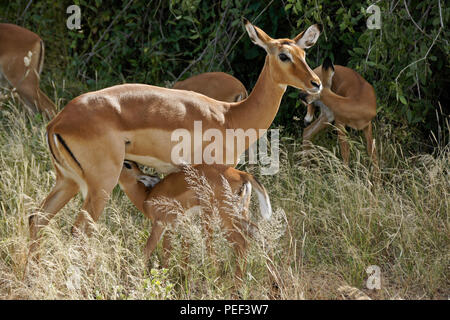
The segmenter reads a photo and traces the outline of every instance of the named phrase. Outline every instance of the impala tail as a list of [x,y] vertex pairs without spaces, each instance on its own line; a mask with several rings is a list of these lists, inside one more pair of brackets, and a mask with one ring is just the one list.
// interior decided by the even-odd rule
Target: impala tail
[[50,124],[47,129],[46,137],[55,168],[65,177],[77,183],[82,193],[83,198],[86,198],[87,192],[87,185],[83,179],[84,171],[80,163],[64,139],[60,134],[54,132]]
[[248,178],[249,181],[256,193],[259,202],[260,212],[263,218],[268,220],[269,219],[270,219],[272,214],[272,210],[269,196],[265,188],[254,176],[250,175],[249,174]]
[[322,65],[322,78],[323,76],[322,82],[324,86],[324,87],[331,88],[332,83],[332,79],[334,75],[335,69],[333,64],[330,58],[328,56],[324,61]]

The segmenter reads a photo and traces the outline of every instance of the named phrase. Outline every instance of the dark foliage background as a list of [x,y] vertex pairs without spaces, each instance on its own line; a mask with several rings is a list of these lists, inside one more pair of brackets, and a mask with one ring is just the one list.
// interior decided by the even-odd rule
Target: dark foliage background
[[[40,1],[26,0],[7,1],[0,0],[0,21],[18,24],[38,33],[46,43],[46,57],[42,83],[43,90],[54,95],[62,107],[68,101],[81,93],[125,82],[135,82],[169,86],[175,81],[198,73],[219,70],[233,74],[251,90],[264,63],[264,52],[250,42],[242,26],[241,17],[245,16],[273,37],[293,37],[313,23],[323,23],[324,31],[315,47],[309,50],[307,60],[311,67],[319,66],[326,56],[331,56],[336,64],[346,65],[357,70],[375,87],[378,99],[378,113],[376,123],[376,134],[389,134],[391,139],[401,143],[411,152],[428,151],[435,146],[448,144],[447,122],[449,113],[449,61],[448,24],[450,10],[443,0],[424,1],[404,0],[375,2],[381,9],[382,26],[380,30],[371,30],[366,27],[366,9],[372,2],[317,0],[256,1],[242,0],[203,1],[199,0],[127,0],[123,1],[107,0]],[[306,111],[297,98],[299,93],[291,88],[285,96],[274,124],[284,128],[283,134],[297,136],[302,133],[302,121],[294,121],[294,117],[302,118]],[[68,15],[65,8],[74,3],[81,7],[81,30],[69,31],[66,26]],[[328,136],[321,136],[331,142]]]

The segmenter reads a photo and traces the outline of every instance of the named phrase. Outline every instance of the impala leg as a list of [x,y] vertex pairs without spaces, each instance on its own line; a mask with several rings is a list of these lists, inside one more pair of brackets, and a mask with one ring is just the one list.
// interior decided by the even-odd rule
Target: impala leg
[[245,255],[247,248],[247,241],[241,232],[237,230],[233,230],[230,235],[228,240],[233,243],[234,249],[236,253],[236,264],[235,273],[237,282],[240,286],[243,280],[243,270],[246,271],[247,260],[245,259]]
[[166,268],[168,267],[169,260],[172,247],[171,244],[170,235],[166,233],[163,237],[163,267]]
[[101,215],[112,191],[115,186],[117,185],[121,170],[124,156],[119,157],[115,159],[121,159],[114,163],[111,161],[108,163],[105,162],[101,167],[94,167],[95,172],[85,171],[85,181],[87,185],[87,193],[82,208],[82,212],[80,212],[72,228],[72,233],[75,234],[81,231],[85,231],[88,236],[91,234],[92,230],[91,226],[87,222],[85,213],[87,212],[90,216],[93,222],[97,221]]
[[38,100],[38,104],[37,106],[41,112],[45,113],[49,118],[51,118],[55,116],[57,112],[57,110],[56,106],[50,98],[39,88],[37,90]]
[[17,86],[17,91],[24,101],[27,106],[34,112],[38,110],[50,118],[56,114],[56,107],[52,101],[42,92],[38,86],[39,82],[36,80],[30,80],[29,82],[23,83],[18,87]]
[[37,77],[31,69],[28,76],[15,86],[18,93],[22,100],[29,109],[33,112],[37,112],[39,109],[39,103],[38,90],[39,82]]
[[348,166],[349,162],[349,152],[350,154],[349,147],[349,143],[348,143],[345,131],[345,124],[344,124],[340,122],[336,122],[336,125],[338,133],[338,141],[340,145],[341,153],[342,159],[343,157],[344,164]]
[[374,174],[375,180],[379,180],[380,176],[380,172],[379,168],[378,163],[376,148],[373,138],[372,133],[372,124],[370,121],[368,125],[365,129],[364,127],[363,131],[365,136],[367,147],[367,151],[372,160],[374,168]]
[[304,148],[310,146],[311,141],[315,135],[326,127],[328,126],[327,117],[322,112],[319,117],[304,130],[303,135],[303,140]]
[[[329,125],[328,120],[325,114],[321,113],[317,119],[307,127],[304,129],[303,134],[303,145],[302,147],[304,151],[308,151],[312,146],[312,142],[311,141],[316,134],[325,128]],[[305,157],[302,161],[304,166],[309,166],[309,160],[306,156],[308,154],[305,154]]]
[[110,195],[116,183],[112,183],[102,187],[97,190],[88,191],[88,193],[82,207],[82,212],[79,213],[75,222],[72,228],[72,234],[76,234],[81,231],[84,231],[88,236],[92,233],[92,229],[88,222],[86,215],[87,212],[90,216],[93,222],[97,221],[101,215],[107,202]]
[[[57,175],[55,185],[49,195],[45,199],[41,205],[40,208],[41,213],[37,214],[32,214],[29,219],[30,238],[33,240],[38,240],[40,230],[47,225],[57,212],[63,208],[67,203],[71,199],[79,192],[79,186],[72,180],[63,176],[56,168]],[[35,241],[32,245],[31,251],[33,251],[38,245],[37,241]]]
[[148,239],[144,250],[145,260],[149,261],[150,258],[157,245],[163,234],[165,228],[162,222],[156,219],[152,227],[151,233]]
[[375,166],[378,166],[377,155],[375,145],[373,140],[372,131],[372,123],[368,123],[370,124],[365,128],[363,130],[365,137],[367,146],[367,150],[368,154],[371,158]]

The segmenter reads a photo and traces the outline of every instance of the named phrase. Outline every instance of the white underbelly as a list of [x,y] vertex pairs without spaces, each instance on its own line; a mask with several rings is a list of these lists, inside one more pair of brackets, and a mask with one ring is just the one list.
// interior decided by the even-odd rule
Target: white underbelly
[[165,162],[153,157],[147,156],[136,155],[130,154],[125,154],[125,159],[137,162],[137,163],[148,166],[153,168],[159,173],[164,174],[168,174],[174,172],[179,171],[179,168],[171,163]]

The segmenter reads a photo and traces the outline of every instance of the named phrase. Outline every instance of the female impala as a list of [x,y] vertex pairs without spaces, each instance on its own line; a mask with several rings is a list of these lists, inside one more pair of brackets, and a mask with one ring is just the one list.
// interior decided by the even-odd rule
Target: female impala
[[177,82],[173,87],[173,89],[188,90],[203,94],[218,101],[237,102],[246,99],[248,95],[244,85],[236,78],[228,74],[221,72],[209,72],[193,76],[185,80]]
[[377,169],[377,157],[374,142],[372,136],[372,120],[376,115],[376,99],[375,92],[372,86],[356,72],[349,68],[338,65],[334,66],[329,58],[326,58],[321,66],[317,67],[314,71],[320,78],[324,87],[320,95],[320,99],[315,101],[319,96],[302,93],[302,99],[308,104],[308,112],[305,118],[305,123],[309,122],[313,119],[314,113],[314,108],[313,104],[320,107],[321,112],[319,117],[303,131],[303,141],[308,144],[316,134],[334,121],[338,129],[338,137],[341,149],[341,153],[345,164],[349,163],[349,145],[345,137],[344,127],[348,126],[357,130],[363,130],[367,145],[367,151]]
[[50,99],[40,90],[39,85],[40,75],[42,71],[44,59],[44,44],[41,38],[33,32],[13,24],[0,23],[0,86],[6,85],[15,88],[22,99],[31,110],[35,111],[36,109],[46,113],[48,117],[53,117],[56,113],[56,107]]
[[[117,184],[124,159],[131,160],[155,168],[158,172],[167,173],[178,171],[181,164],[190,161],[185,159],[171,159],[172,148],[178,143],[171,138],[173,130],[181,128],[189,132],[194,139],[194,121],[201,121],[204,130],[211,129],[218,130],[224,137],[227,129],[255,129],[259,135],[246,140],[245,150],[258,139],[261,129],[268,129],[278,110],[281,99],[288,85],[298,88],[312,94],[320,92],[322,83],[305,62],[305,48],[312,47],[320,33],[318,26],[313,25],[293,39],[273,39],[260,29],[245,20],[245,27],[252,41],[266,50],[267,54],[264,66],[253,91],[246,100],[235,103],[218,101],[197,93],[140,84],[124,84],[81,95],[68,103],[65,108],[47,125],[47,138],[56,174],[56,184],[42,204],[42,214],[30,216],[30,233],[32,239],[36,239],[39,230],[81,189],[84,200],[82,209],[88,212],[94,221],[98,220],[113,188]],[[73,226],[77,229],[86,229],[84,214],[79,214]],[[207,142],[197,144],[193,141],[192,155],[202,154]],[[235,144],[226,142],[223,146],[223,163],[227,163],[226,158],[227,152],[234,150]],[[234,163],[230,166],[236,166],[243,149],[234,153]]]
[[[195,171],[195,175],[204,177],[212,189],[214,200],[218,201],[219,214],[223,224],[224,229],[227,233],[226,237],[235,247],[237,256],[242,257],[247,247],[247,242],[245,236],[247,229],[256,228],[249,220],[247,216],[252,189],[256,191],[259,202],[261,215],[266,219],[270,218],[272,211],[269,197],[264,187],[252,175],[224,165],[198,165],[191,168]],[[147,261],[156,247],[167,226],[174,223],[178,216],[166,212],[148,200],[166,197],[178,201],[185,210],[196,210],[202,208],[203,204],[201,199],[187,179],[191,175],[184,170],[169,174],[161,181],[156,177],[145,175],[140,170],[136,163],[125,160],[119,179],[120,186],[136,207],[152,221],[152,229],[145,248],[145,256]],[[227,202],[228,200],[225,194],[223,177],[228,182],[233,193],[239,195],[239,205],[242,214],[234,214]],[[170,241],[168,237],[164,237],[164,254],[167,255],[170,248]],[[236,274],[239,280],[242,275],[238,262],[236,268]],[[210,231],[206,222],[206,230]]]

